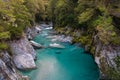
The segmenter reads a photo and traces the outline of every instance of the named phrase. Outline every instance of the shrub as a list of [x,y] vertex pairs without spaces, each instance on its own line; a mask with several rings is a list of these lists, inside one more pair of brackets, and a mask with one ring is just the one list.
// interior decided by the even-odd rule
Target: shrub
[[7,43],[1,42],[0,43],[0,50],[7,50],[8,48],[8,47]]

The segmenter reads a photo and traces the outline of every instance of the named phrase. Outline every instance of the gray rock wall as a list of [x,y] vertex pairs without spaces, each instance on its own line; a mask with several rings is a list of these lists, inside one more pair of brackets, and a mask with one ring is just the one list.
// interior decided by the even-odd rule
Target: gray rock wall
[[0,62],[0,80],[17,80],[22,79],[22,77],[17,71],[12,60],[12,59],[6,51],[5,52],[1,52],[0,55],[1,55]]

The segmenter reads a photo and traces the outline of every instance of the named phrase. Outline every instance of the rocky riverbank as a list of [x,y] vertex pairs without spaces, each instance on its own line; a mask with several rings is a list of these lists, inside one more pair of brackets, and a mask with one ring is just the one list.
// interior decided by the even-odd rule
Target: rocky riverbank
[[0,80],[28,80],[30,79],[26,76],[23,76],[18,70],[18,69],[21,70],[26,70],[35,69],[36,67],[36,65],[34,61],[36,59],[36,55],[35,51],[33,47],[29,41],[29,39],[31,39],[40,32],[40,28],[37,27],[39,26],[34,26],[36,27],[29,28],[25,31],[25,35],[24,33],[23,36],[21,39],[17,40],[8,41],[9,46],[10,48],[9,52],[5,50],[5,51],[0,52]]
[[99,39],[99,35],[98,34],[92,35],[92,37],[91,41],[87,41],[87,42],[83,44],[83,42],[86,42],[82,40],[84,40],[83,36],[82,38],[82,33],[85,32],[78,29],[74,29],[70,28],[65,27],[67,28],[60,28],[56,29],[58,28],[54,29],[56,30],[58,34],[63,34],[68,35],[73,37],[73,39],[72,43],[75,44],[73,43],[78,43],[82,44],[86,51],[91,53],[94,57],[95,60],[98,65],[101,72],[101,74],[100,79],[104,80],[109,79],[109,77],[115,78],[117,79],[119,78],[120,70],[118,60],[119,60],[120,52],[120,47],[118,46],[109,45],[111,44],[106,45],[100,41],[102,40]]

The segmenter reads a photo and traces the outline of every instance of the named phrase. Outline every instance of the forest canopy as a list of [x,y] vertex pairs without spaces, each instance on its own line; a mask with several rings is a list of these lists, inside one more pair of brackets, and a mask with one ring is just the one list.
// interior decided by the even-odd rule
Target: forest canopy
[[12,39],[18,39],[22,37],[23,31],[25,28],[25,27],[29,26],[29,27],[33,25],[35,22],[36,17],[34,17],[38,14],[41,14],[39,15],[42,19],[44,14],[45,8],[43,0],[0,0],[0,44],[1,44],[3,45],[0,45],[0,48],[4,48],[3,49],[7,46],[2,46],[7,44],[5,44],[6,39],[7,40]]

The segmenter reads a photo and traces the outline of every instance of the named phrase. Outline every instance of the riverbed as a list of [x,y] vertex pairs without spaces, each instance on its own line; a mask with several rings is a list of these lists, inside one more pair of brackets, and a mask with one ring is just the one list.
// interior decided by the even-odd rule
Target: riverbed
[[[49,37],[52,36],[56,36],[55,34],[51,34],[49,33],[53,32],[52,28],[48,27],[44,24],[45,25],[40,25],[42,26],[42,30],[33,40],[38,43],[46,47],[42,49],[36,49],[37,56],[37,60],[36,62],[37,68],[36,70],[28,71],[24,71],[23,74],[29,76],[30,78],[30,80],[99,80],[99,69],[97,65],[94,60],[93,56],[89,53],[85,53],[84,48],[81,47],[75,44],[73,46],[71,43],[67,42],[62,42],[58,40],[52,39],[55,37],[51,38]],[[55,44],[54,43],[64,46],[64,48],[60,48],[52,47],[48,46],[51,44]]]

